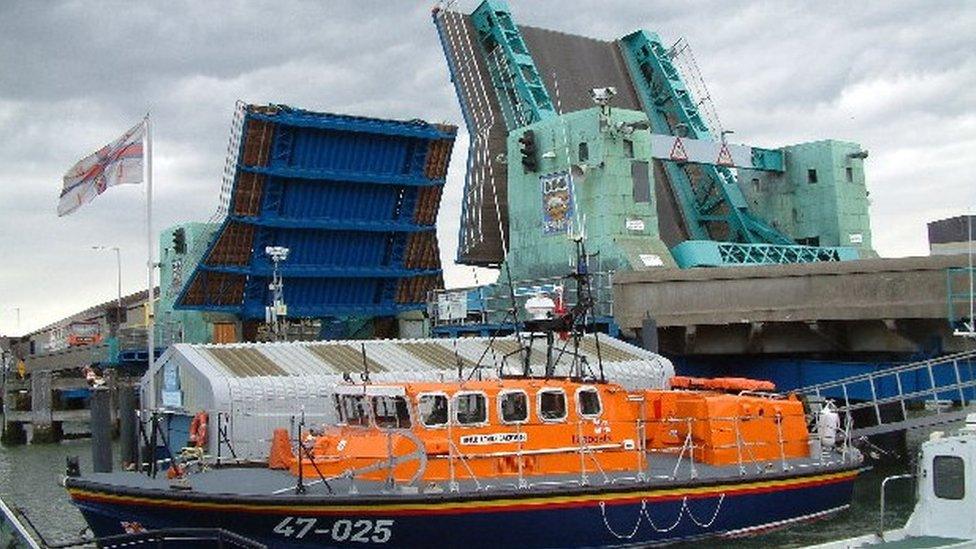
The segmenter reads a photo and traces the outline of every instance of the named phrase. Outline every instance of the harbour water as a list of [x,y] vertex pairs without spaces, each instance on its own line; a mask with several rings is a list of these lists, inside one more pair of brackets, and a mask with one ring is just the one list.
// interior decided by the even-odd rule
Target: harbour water
[[[85,527],[82,517],[70,503],[59,481],[64,469],[66,456],[79,455],[83,471],[91,471],[91,444],[88,439],[65,441],[59,444],[28,446],[0,447],[0,494],[8,504],[23,509],[49,542],[75,540]],[[907,472],[907,464],[895,467],[875,468],[860,476],[855,487],[855,495],[851,509],[827,520],[794,526],[758,537],[710,542],[711,546],[746,548],[771,547],[796,547],[874,531],[878,526],[879,488],[884,476]],[[909,481],[899,481],[889,485],[886,523],[889,527],[900,526],[909,517],[913,504],[913,484]],[[117,447],[113,455],[118,456]]]

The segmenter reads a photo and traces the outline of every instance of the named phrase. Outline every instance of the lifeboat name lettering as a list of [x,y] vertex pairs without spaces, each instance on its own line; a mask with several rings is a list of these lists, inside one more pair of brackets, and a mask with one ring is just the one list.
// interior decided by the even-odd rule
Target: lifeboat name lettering
[[460,440],[460,445],[485,445],[523,442],[527,441],[527,433],[492,433],[490,434],[477,434],[461,436]]

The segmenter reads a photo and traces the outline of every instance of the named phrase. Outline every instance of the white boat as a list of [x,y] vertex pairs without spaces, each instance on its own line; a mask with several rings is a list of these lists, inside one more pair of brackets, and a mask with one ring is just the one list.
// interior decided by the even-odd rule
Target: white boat
[[[865,535],[814,546],[815,549],[849,549],[865,547],[932,548],[947,548],[976,547],[976,413],[968,414],[965,426],[956,433],[947,435],[942,432],[934,432],[921,446],[916,473],[887,477],[881,484],[881,522],[878,533]],[[916,504],[911,516],[902,528],[884,530],[884,490],[888,482],[913,477],[916,482]]]

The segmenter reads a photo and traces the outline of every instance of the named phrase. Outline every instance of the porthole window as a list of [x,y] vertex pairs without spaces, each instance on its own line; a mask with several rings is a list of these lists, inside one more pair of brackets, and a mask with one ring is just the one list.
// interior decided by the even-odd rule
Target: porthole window
[[577,399],[578,411],[581,417],[591,418],[599,416],[602,410],[599,394],[595,388],[582,388],[577,393]]
[[528,405],[526,392],[518,391],[510,391],[499,394],[499,402],[500,416],[503,423],[521,423],[527,421],[528,417]]
[[455,397],[455,417],[458,424],[465,425],[485,423],[487,419],[486,396],[481,393],[461,393]]
[[944,499],[960,500],[964,498],[965,494],[965,468],[963,459],[957,456],[935,456],[933,462],[933,487],[936,497]]
[[538,393],[539,405],[539,417],[544,421],[560,421],[565,419],[567,415],[566,396],[562,389],[543,389]]
[[446,395],[442,394],[423,394],[419,397],[418,406],[421,423],[427,427],[433,427],[442,426],[446,424],[448,420],[448,400]]

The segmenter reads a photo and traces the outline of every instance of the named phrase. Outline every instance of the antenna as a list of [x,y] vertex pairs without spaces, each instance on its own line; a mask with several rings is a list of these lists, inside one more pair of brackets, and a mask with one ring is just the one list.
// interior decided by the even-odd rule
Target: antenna
[[361,351],[364,371],[361,375],[361,378],[364,384],[368,384],[370,381],[369,377],[368,360],[366,352],[365,343],[361,341]]
[[457,333],[455,333],[455,337],[453,339],[453,348],[456,364],[458,376],[458,380],[461,381],[463,380],[463,364],[460,357],[458,352],[457,339]]
[[[577,283],[577,303],[582,321],[582,332],[585,333],[586,325],[588,316],[595,321],[595,316],[593,312],[594,305],[588,262],[585,245],[585,215],[584,215],[581,229],[579,233],[571,236],[576,245],[577,263],[574,277]],[[594,328],[593,333],[598,365],[600,383],[606,382],[598,331]],[[576,331],[577,345],[578,354],[578,338],[582,337],[581,331]],[[581,360],[580,369],[581,378],[583,365]]]

